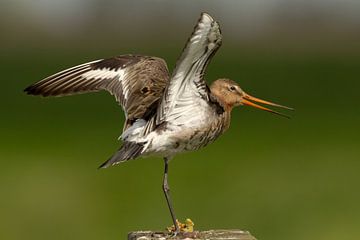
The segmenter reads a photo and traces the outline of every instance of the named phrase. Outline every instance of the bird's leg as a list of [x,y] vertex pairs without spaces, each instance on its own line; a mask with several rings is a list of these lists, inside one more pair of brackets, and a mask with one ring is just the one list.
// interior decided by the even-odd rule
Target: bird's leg
[[175,234],[179,233],[180,231],[175,215],[172,205],[170,194],[170,189],[168,183],[168,165],[169,159],[165,157],[164,160],[165,166],[164,171],[163,186],[163,190],[166,198],[167,204],[169,208],[174,226],[175,226]]

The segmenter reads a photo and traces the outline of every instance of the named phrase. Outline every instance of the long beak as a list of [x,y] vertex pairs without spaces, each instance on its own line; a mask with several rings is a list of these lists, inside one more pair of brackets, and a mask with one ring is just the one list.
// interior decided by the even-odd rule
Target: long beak
[[242,100],[242,104],[250,106],[266,111],[282,116],[287,118],[291,118],[289,116],[278,112],[267,108],[252,102],[251,101],[264,104],[273,106],[290,110],[295,110],[292,108],[277,104],[267,101],[254,97],[245,93]]

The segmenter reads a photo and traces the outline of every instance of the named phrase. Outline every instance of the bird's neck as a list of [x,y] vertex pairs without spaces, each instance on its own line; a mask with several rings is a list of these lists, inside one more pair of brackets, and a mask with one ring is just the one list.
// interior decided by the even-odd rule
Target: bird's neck
[[227,101],[226,97],[218,88],[211,86],[210,90],[212,95],[213,95],[218,103],[224,108],[225,112],[228,112],[229,116],[231,112],[234,106],[235,105]]
[[222,133],[225,132],[228,128],[229,130],[231,119],[231,111],[225,111],[223,115],[224,116],[220,116],[223,118],[223,128]]
[[215,121],[217,126],[219,124],[223,126],[219,129],[223,129],[221,131],[221,133],[225,132],[229,127],[230,126],[231,116],[231,111],[233,107],[232,105],[226,104],[226,102],[222,100],[221,96],[223,95],[219,94],[217,95],[213,93],[215,92],[211,92],[211,97],[214,104],[218,105],[219,108],[221,108],[221,111],[217,111],[217,117]]

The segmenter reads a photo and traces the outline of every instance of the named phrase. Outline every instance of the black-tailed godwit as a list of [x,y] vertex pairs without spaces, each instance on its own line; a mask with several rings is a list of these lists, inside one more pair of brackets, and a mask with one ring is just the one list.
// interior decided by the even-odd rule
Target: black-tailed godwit
[[218,23],[210,15],[203,13],[197,23],[194,30],[177,62],[175,69],[170,76],[165,60],[161,58],[137,55],[121,55],[113,58],[97,60],[76,66],[57,73],[26,88],[25,92],[32,95],[53,96],[61,96],[105,90],[111,93],[124,110],[126,119],[121,137],[123,144],[113,156],[99,167],[104,168],[144,156],[152,155],[164,157],[165,166],[163,184],[163,189],[176,231],[180,232],[170,198],[168,182],[168,161],[177,154],[186,151],[196,150],[207,145],[216,139],[229,128],[231,111],[236,106],[248,105],[281,115],[285,115],[259,105],[254,102],[290,109],[290,108],[253,97],[245,93],[236,82],[229,79],[223,78],[215,80],[209,88],[204,79],[205,68],[222,43],[222,37]]

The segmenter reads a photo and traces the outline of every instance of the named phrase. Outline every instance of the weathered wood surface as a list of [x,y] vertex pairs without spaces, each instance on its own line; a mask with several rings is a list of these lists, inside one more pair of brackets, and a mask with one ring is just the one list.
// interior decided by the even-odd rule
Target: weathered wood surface
[[249,232],[245,231],[237,230],[209,230],[207,231],[197,231],[185,233],[182,233],[176,236],[172,236],[172,235],[166,232],[162,232],[142,231],[132,232],[128,234],[128,240],[164,240],[168,239],[175,240],[181,239],[188,240],[242,240],[256,240],[256,238],[252,236]]

